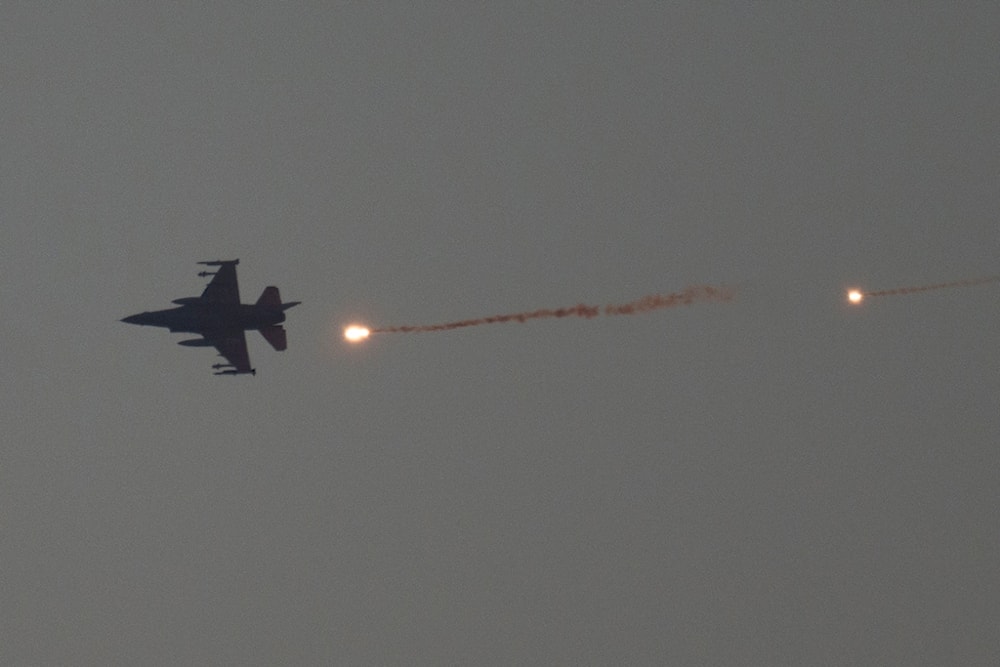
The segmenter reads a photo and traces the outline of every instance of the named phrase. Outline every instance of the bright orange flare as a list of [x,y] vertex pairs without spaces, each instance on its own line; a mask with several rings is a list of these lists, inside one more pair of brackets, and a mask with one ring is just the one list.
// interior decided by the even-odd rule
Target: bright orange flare
[[962,280],[950,282],[897,288],[873,291],[862,291],[858,289],[852,289],[848,292],[847,299],[854,304],[859,304],[865,299],[871,297],[897,296],[929,291],[982,285],[992,283],[1000,283],[1000,275],[979,278]]
[[371,332],[367,327],[356,325],[350,325],[345,328],[344,332],[344,336],[346,340],[353,343],[360,342],[368,338]]

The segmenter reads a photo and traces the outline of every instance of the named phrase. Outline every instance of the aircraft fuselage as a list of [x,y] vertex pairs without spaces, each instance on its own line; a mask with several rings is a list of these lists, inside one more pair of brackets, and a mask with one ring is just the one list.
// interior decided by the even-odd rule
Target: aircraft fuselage
[[210,331],[231,330],[235,329],[244,330],[260,329],[282,323],[287,319],[283,310],[252,304],[187,304],[174,308],[140,313],[124,318],[124,322],[141,325],[163,327],[175,332],[204,333]]

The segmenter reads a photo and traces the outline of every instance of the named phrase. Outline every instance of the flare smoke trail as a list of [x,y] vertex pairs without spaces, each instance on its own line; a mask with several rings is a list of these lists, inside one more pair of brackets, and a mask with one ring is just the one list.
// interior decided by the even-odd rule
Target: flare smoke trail
[[529,320],[550,318],[577,317],[589,319],[603,315],[609,316],[638,314],[660,309],[705,302],[731,302],[735,295],[734,290],[728,287],[702,286],[692,286],[675,293],[649,295],[635,301],[622,304],[610,304],[602,307],[583,304],[556,309],[548,309],[463,320],[441,324],[397,326],[371,329],[371,333],[409,333],[447,331],[460,328],[507,322],[518,322],[523,323]]
[[903,287],[885,290],[869,291],[864,292],[855,290],[849,295],[849,299],[855,303],[860,302],[862,297],[874,297],[903,295],[927,291],[943,289],[973,286],[997,282],[1000,282],[1000,275],[987,277],[921,286]]

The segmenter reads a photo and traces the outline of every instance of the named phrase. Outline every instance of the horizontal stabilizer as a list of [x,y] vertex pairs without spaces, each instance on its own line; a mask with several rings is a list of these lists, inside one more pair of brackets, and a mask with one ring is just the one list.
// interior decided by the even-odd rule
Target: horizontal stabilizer
[[[286,330],[281,326],[276,325],[263,328],[259,330],[262,335],[275,350],[280,351],[284,351],[287,347]],[[267,288],[274,289],[277,293],[277,288]]]

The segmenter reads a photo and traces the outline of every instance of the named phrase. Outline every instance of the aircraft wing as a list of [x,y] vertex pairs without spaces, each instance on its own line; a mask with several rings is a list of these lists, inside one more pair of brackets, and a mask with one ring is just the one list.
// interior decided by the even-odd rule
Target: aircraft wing
[[201,295],[201,300],[206,303],[223,304],[239,304],[240,300],[235,262],[219,262],[216,273]]
[[208,332],[203,337],[219,351],[220,355],[224,357],[235,372],[234,374],[249,373],[253,371],[250,365],[245,333],[242,329],[233,329],[229,330]]

